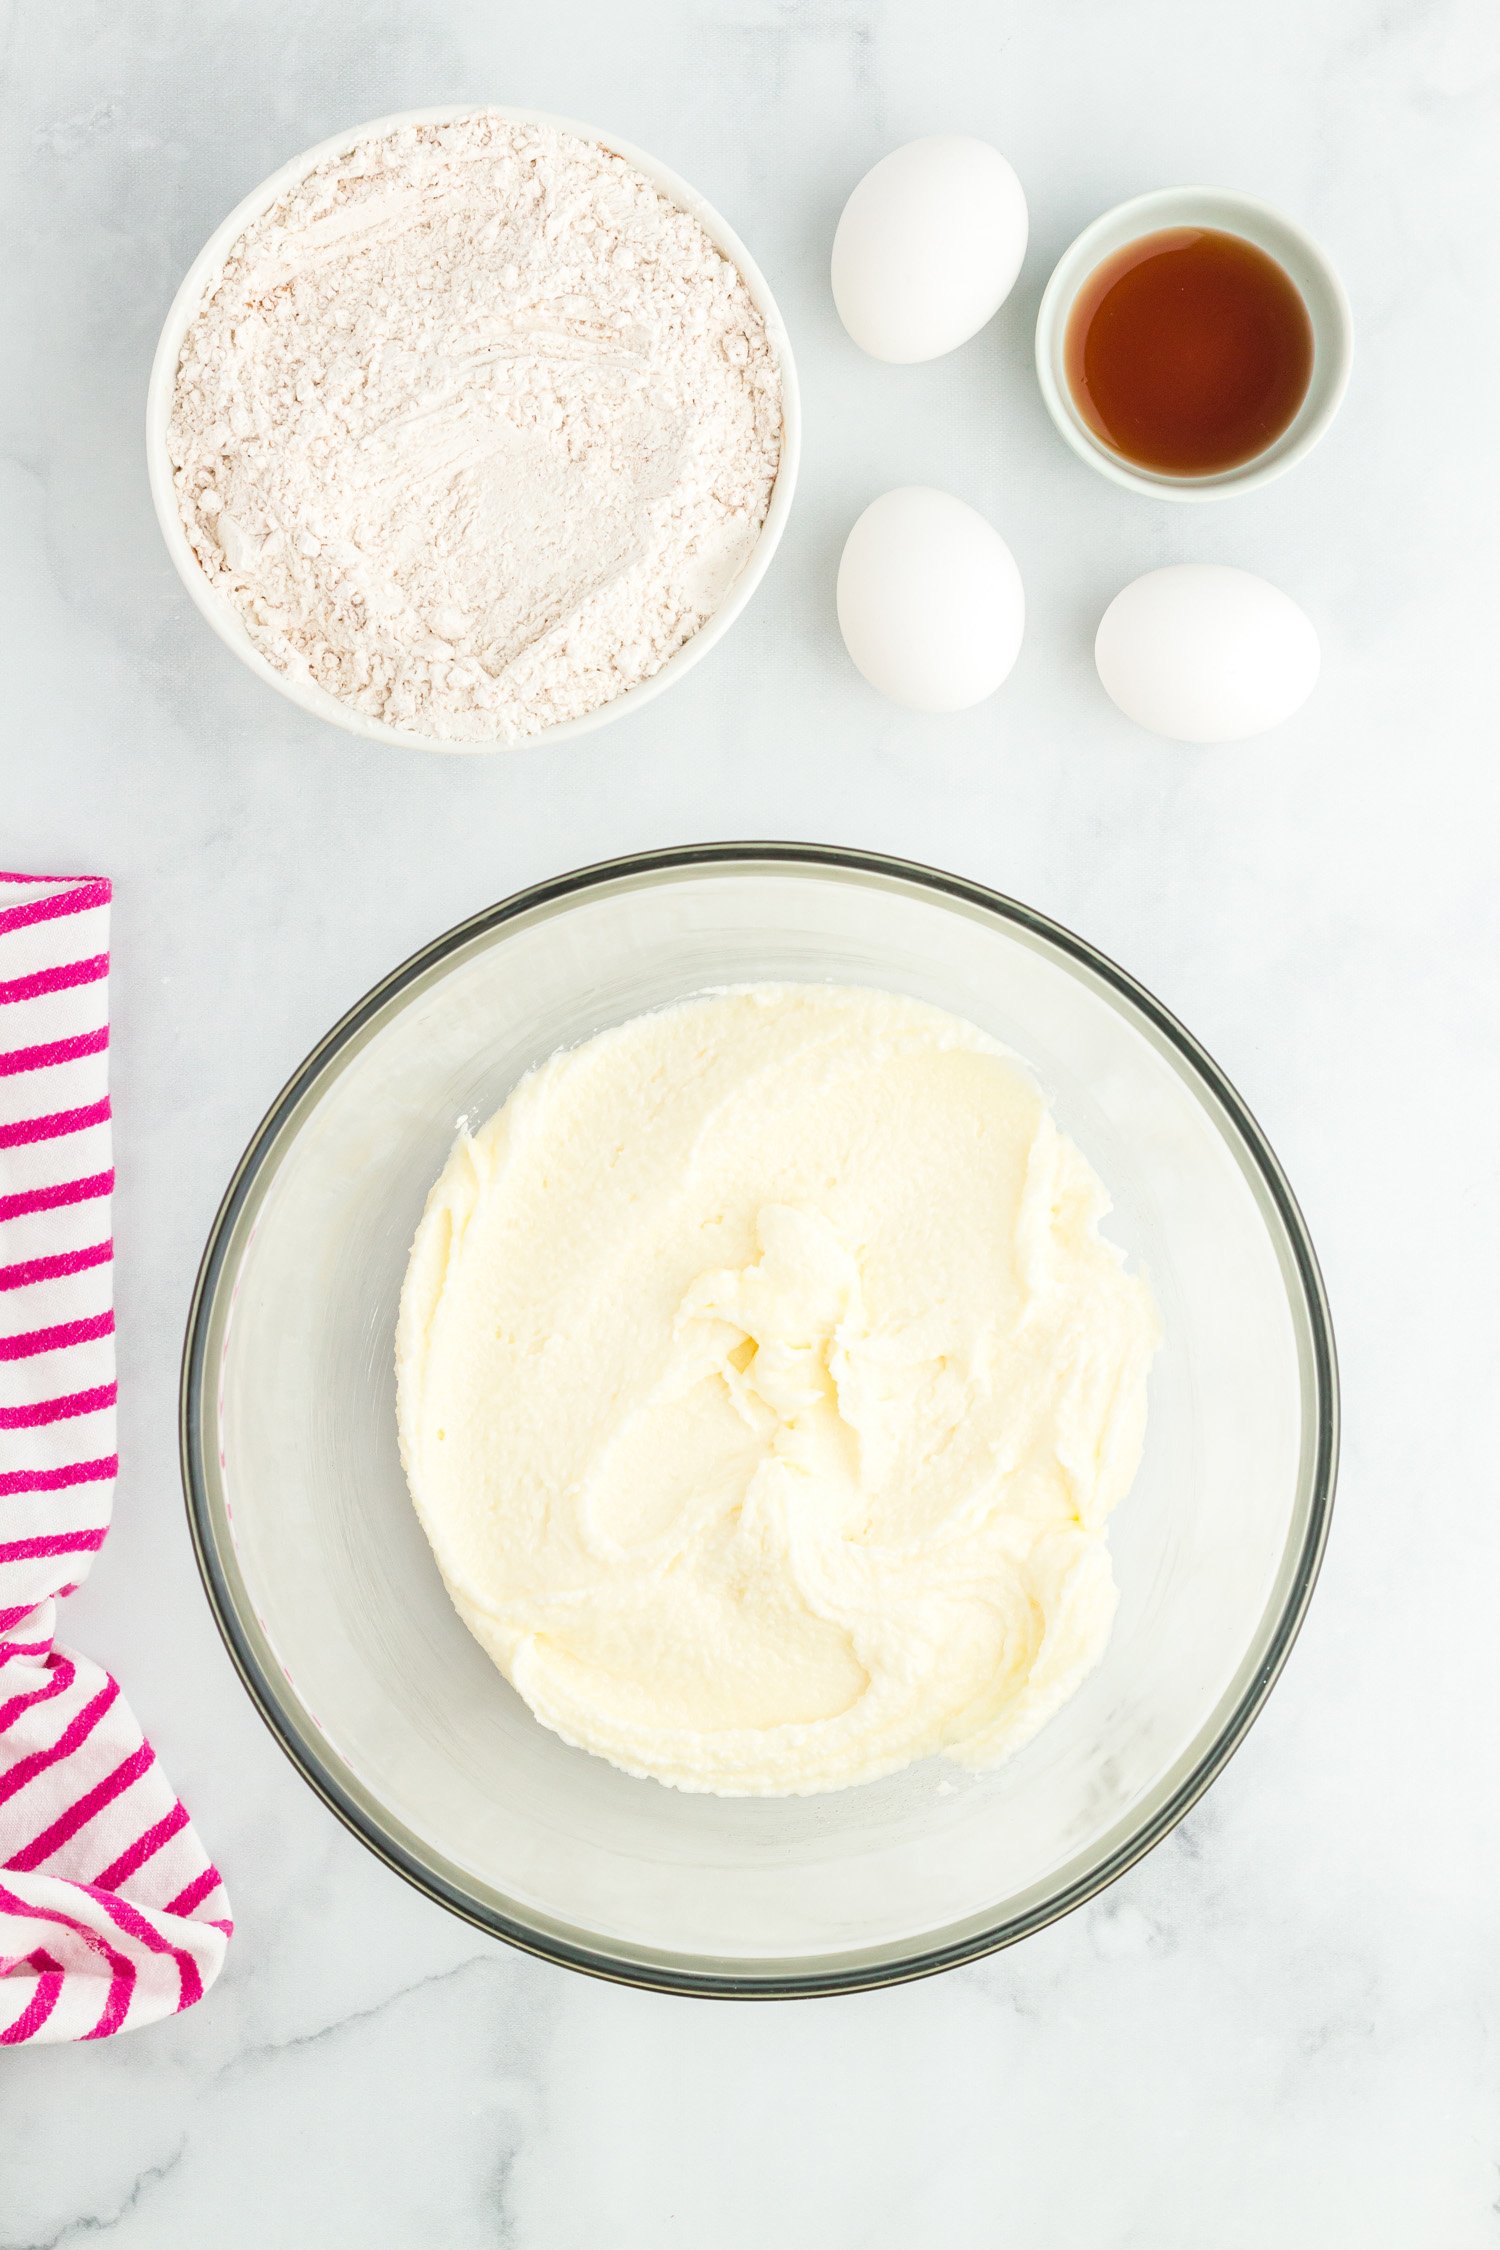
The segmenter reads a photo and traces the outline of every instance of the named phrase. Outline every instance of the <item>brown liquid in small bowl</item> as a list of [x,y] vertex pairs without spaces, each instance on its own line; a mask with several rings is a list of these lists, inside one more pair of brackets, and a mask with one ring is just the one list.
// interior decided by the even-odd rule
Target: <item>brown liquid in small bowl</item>
[[1064,366],[1073,402],[1090,429],[1108,447],[1137,466],[1172,476],[1209,475],[1239,466],[1266,450],[1292,423],[1307,393],[1313,369],[1314,332],[1305,301],[1283,266],[1249,240],[1217,230],[1181,227],[1146,235],[1105,259],[1084,282],[1070,312],[1064,342]]

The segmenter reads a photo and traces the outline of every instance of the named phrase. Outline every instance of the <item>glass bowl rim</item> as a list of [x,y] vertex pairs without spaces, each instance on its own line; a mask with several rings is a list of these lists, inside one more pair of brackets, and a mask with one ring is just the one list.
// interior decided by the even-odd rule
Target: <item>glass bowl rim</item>
[[[194,1286],[183,1347],[179,1400],[180,1463],[190,1536],[209,1608],[232,1663],[263,1722],[302,1778],[353,1835],[413,1888],[481,1930],[539,1958],[624,1986],[701,1998],[779,1999],[835,1995],[911,1982],[998,1952],[1059,1920],[1103,1891],[1166,1837],[1223,1771],[1270,1695],[1305,1619],[1327,1543],[1337,1476],[1340,1403],[1336,1349],[1328,1298],[1308,1228],[1277,1157],[1252,1112],[1207,1052],[1150,991],[1096,948],[1050,917],[971,879],[888,854],[820,844],[774,841],[722,841],[632,853],[590,864],[526,887],[458,923],[413,953],[367,991],[313,1048],[268,1108],[236,1166],[212,1223]],[[1278,1221],[1301,1294],[1311,1358],[1313,1445],[1304,1466],[1306,1517],[1294,1568],[1263,1659],[1218,1733],[1145,1820],[1096,1863],[1022,1911],[942,1944],[871,1962],[855,1952],[844,1965],[766,1973],[692,1965],[692,1956],[634,1960],[494,1909],[437,1871],[376,1824],[291,1721],[244,1628],[221,1558],[204,1474],[203,1441],[209,1333],[238,1220],[302,1103],[358,1034],[409,987],[469,943],[529,914],[558,911],[591,891],[714,868],[751,872],[801,867],[891,883],[965,907],[1042,943],[1129,1005],[1224,1110],[1255,1170],[1250,1183]]]

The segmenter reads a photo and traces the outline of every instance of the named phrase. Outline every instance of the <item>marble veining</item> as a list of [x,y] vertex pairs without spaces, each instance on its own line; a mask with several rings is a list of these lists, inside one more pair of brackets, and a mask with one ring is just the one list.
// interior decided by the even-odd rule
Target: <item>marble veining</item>
[[[1500,2241],[1500,1795],[1490,1781],[1500,1660],[1491,1595],[1500,1564],[1490,1427],[1498,1071],[1493,620],[1500,591],[1490,374],[1500,343],[1493,274],[1500,34],[1485,0],[1130,0],[566,0],[527,12],[481,0],[134,0],[127,9],[60,0],[12,11],[0,57],[0,606],[6,645],[0,861],[113,875],[122,1475],[112,1538],[68,1629],[119,1674],[231,1883],[240,1925],[226,1976],[204,2007],[132,2040],[0,2059],[0,2247],[484,2250],[761,2250],[1264,2250],[1477,2250]],[[524,882],[632,847],[760,832],[906,851],[1011,890],[1102,944],[1189,1022],[1241,1087],[1284,1158],[1322,1252],[1339,1329],[1348,1423],[1341,1497],[1323,1583],[1285,1679],[1232,1766],[1177,1834],[1088,1909],[1004,1956],[923,1985],[843,2001],[756,2009],[659,1999],[585,1981],[490,1944],[382,1871],[323,1811],[263,1733],[220,1648],[194,1578],[178,1493],[173,1426],[178,1346],[201,1239],[240,1147],[285,1075],[353,997],[433,932]],[[478,762],[418,761],[324,731],[244,674],[191,610],[154,531],[140,448],[146,368],[177,279],[214,223],[278,162],[344,124],[413,104],[492,96],[565,110],[638,141],[698,183],[754,246],[794,330],[808,421],[799,505],[768,581],[730,639],[664,701],[577,745]],[[1175,511],[1106,487],[1056,441],[1029,375],[1030,327],[1050,263],[1089,216],[1129,193],[1199,179],[1279,201],[1324,241],[1355,302],[1356,374],[1338,425],[1301,469],[1244,501]],[[1020,284],[992,328],[946,361],[900,370],[860,359],[833,316],[825,261],[842,196],[887,146],[935,128],[984,133],[1013,160],[1031,198],[1032,242]],[[833,570],[845,530],[876,492],[907,480],[945,485],[985,511],[1014,548],[1028,589],[1028,642],[1001,696],[961,718],[924,720],[881,704],[849,669],[833,622]],[[1130,733],[1097,689],[1088,647],[1104,603],[1140,569],[1195,558],[1262,570],[1309,609],[1325,641],[1322,686],[1284,731],[1243,749],[1187,753]]]

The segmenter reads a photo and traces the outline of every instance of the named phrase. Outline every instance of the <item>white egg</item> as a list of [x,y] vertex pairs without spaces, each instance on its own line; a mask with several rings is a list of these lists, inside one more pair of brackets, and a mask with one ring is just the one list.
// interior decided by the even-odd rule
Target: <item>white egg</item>
[[1095,663],[1107,693],[1127,717],[1154,734],[1185,742],[1216,743],[1246,739],[1281,724],[1305,702],[1316,682],[1321,661],[1316,629],[1299,606],[1277,588],[1254,574],[1226,566],[1194,564],[1162,568],[1138,578],[1119,593],[1105,612],[1095,640]]
[[935,359],[969,339],[995,314],[1016,280],[1028,240],[1026,199],[1011,165],[992,146],[975,138],[942,134],[907,143],[877,163],[855,188],[842,213],[833,243],[831,278],[838,312],[853,341],[878,360],[903,364]]
[[901,705],[928,713],[965,709],[987,698],[1009,674],[1020,648],[1024,624],[1024,596],[1020,575],[1009,549],[989,522],[960,500],[933,488],[913,486],[890,491],[869,505],[849,533],[838,572],[837,605],[840,628],[853,663],[874,688]]

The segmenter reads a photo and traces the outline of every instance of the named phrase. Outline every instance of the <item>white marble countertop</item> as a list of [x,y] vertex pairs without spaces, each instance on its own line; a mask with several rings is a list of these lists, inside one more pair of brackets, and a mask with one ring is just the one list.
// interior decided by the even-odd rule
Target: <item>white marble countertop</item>
[[[0,753],[0,863],[105,870],[117,880],[114,999],[123,1472],[111,1539],[66,1631],[119,1673],[229,1880],[240,1926],[223,1981],[197,2011],[126,2040],[0,2062],[0,2244],[137,2246],[762,2250],[1262,2250],[1475,2250],[1498,2239],[1496,1579],[1500,1574],[1493,1450],[1497,920],[1494,696],[1497,18],[1483,0],[1390,9],[1378,0],[630,0],[563,0],[529,12],[483,0],[138,0],[112,9],[58,0],[14,12],[4,53],[1,524],[7,723]],[[1348,1423],[1341,1497],[1323,1581],[1291,1665],[1244,1750],[1175,1837],[1089,1908],[1007,1955],[920,1986],[836,2002],[756,2009],[647,1997],[593,1983],[488,1943],[385,1873],[319,1806],[261,1728],[221,1649],[193,1572],[174,1459],[177,1350],[201,1240],[240,1147],[283,1077],[346,1004],[420,941],[528,880],[638,846],[754,834],[890,848],[979,876],[1073,925],[1152,986],[1228,1068],[1278,1145],[1320,1245],[1340,1331]],[[702,186],[763,261],[793,328],[807,403],[804,484],[769,581],[727,643],[662,702],[579,745],[464,763],[386,753],[302,718],[238,667],[188,605],[151,520],[139,433],[150,350],[180,272],[227,208],[285,157],[350,122],[415,103],[492,97],[558,108],[635,139]],[[1133,191],[1198,178],[1261,192],[1314,229],[1346,276],[1358,322],[1355,382],[1334,433],[1296,473],[1249,500],[1175,511],[1113,490],[1056,441],[1028,373],[1029,327],[1049,264],[1088,216]],[[888,146],[942,128],[991,137],[1019,169],[1034,224],[1023,280],[991,330],[946,361],[898,371],[861,359],[835,322],[825,262],[842,195]],[[1001,696],[955,720],[898,715],[849,669],[833,624],[832,571],[845,529],[874,492],[908,480],[946,485],[988,512],[1016,550],[1030,597],[1028,644]],[[1104,601],[1138,569],[1198,557],[1262,569],[1306,604],[1325,641],[1324,682],[1303,715],[1259,745],[1193,753],[1135,736],[1101,697],[1088,651]]]

